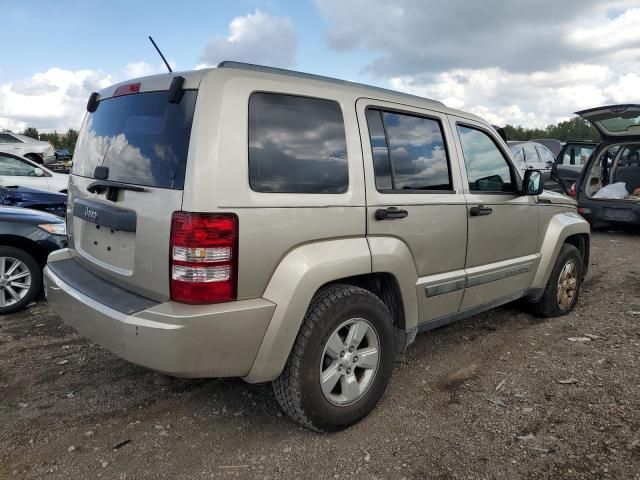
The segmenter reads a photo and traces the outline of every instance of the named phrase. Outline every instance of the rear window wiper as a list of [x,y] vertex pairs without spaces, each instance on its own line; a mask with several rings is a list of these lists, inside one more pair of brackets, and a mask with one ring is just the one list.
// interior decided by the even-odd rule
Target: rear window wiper
[[116,202],[117,198],[117,192],[120,190],[126,190],[140,192],[146,191],[146,189],[140,186],[109,180],[97,180],[88,185],[87,189],[90,193],[101,194],[105,192],[108,200]]

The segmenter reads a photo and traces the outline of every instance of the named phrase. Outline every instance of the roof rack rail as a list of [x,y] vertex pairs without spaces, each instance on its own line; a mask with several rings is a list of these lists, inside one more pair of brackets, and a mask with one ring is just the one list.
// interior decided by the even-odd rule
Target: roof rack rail
[[444,107],[445,105],[439,101],[388,89],[355,82],[348,81],[325,76],[290,70],[247,63],[234,61],[221,61],[216,68],[227,68],[244,70],[283,75],[300,78],[303,78],[341,85],[350,87],[365,88],[389,94],[415,99],[425,100]]

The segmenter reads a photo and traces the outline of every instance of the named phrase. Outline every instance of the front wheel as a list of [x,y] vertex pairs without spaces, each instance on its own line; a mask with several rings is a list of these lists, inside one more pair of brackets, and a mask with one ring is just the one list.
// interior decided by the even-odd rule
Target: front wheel
[[562,247],[555,265],[541,298],[536,302],[532,304],[533,310],[536,315],[543,317],[555,317],[567,314],[573,309],[578,300],[584,267],[582,257],[579,250],[575,246],[565,243]]
[[22,309],[35,300],[41,288],[42,276],[41,268],[33,257],[28,253],[23,250],[12,247],[4,246],[0,248],[0,314],[6,314],[15,312]]
[[360,420],[374,408],[384,393],[393,368],[394,358],[394,332],[390,314],[382,301],[372,293],[364,289],[348,285],[336,285],[324,289],[317,293],[310,305],[283,372],[273,383],[275,395],[283,410],[293,419],[311,429],[318,431],[335,431],[346,427]]

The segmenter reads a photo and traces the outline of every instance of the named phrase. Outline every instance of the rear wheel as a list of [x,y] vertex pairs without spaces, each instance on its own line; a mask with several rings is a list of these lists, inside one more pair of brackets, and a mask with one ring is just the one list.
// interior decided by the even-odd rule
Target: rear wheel
[[15,312],[21,310],[35,300],[40,290],[42,279],[42,275],[41,268],[33,257],[25,251],[14,247],[0,247],[0,314],[6,314]]
[[534,313],[542,317],[554,317],[568,314],[574,307],[577,303],[584,269],[582,257],[579,250],[575,246],[568,244],[563,244],[561,250],[551,275],[546,286],[542,297],[537,302],[532,304]]
[[311,303],[284,370],[280,377],[273,382],[275,395],[283,410],[293,419],[311,429],[318,431],[335,431],[346,427],[360,420],[374,408],[385,391],[394,363],[394,335],[390,314],[381,300],[369,291],[349,285],[334,285],[318,292]]

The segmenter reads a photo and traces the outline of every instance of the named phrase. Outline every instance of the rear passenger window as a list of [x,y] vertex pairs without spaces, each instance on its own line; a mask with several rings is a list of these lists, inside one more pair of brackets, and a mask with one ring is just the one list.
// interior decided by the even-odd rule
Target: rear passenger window
[[441,126],[438,120],[418,116],[375,109],[367,109],[367,115],[374,166],[376,188],[382,192],[390,190],[400,191],[413,190],[425,190],[448,191],[452,190],[452,185],[444,139]]
[[342,113],[339,104],[333,101],[297,96],[266,93],[256,93],[250,96],[249,105],[249,179],[252,190],[259,192],[300,193],[344,193],[348,187],[348,168],[345,129]]
[[468,177],[470,192],[514,192],[514,187],[511,174],[511,169],[506,159],[491,137],[482,131],[474,128],[458,125],[458,130]]
[[543,147],[536,146],[536,150],[537,150],[539,155],[541,163],[553,164],[555,160],[555,158],[551,152],[545,148]]
[[539,163],[539,158],[535,148],[532,144],[525,144],[524,147],[525,162],[529,164],[530,163]]

